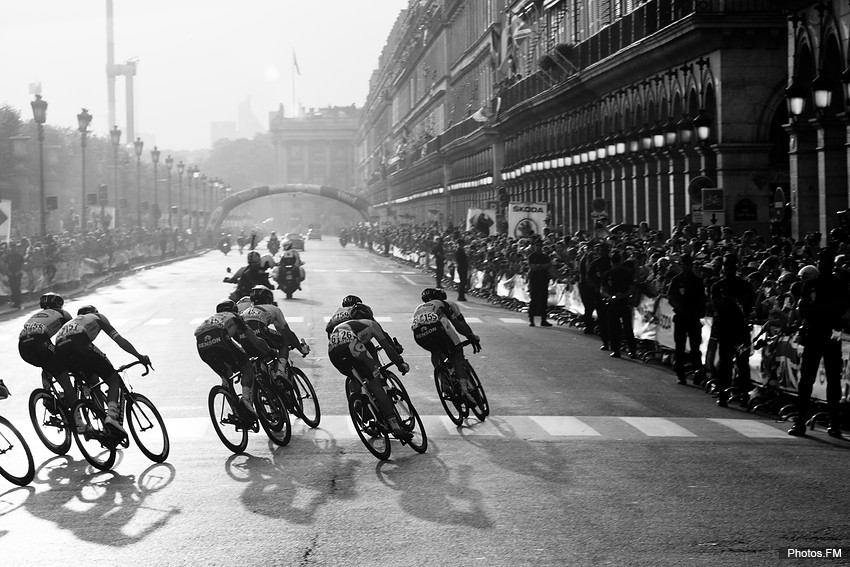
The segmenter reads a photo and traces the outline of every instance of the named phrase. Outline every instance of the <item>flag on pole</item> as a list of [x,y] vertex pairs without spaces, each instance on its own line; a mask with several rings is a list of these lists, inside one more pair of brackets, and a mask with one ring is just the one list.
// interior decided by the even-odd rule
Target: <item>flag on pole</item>
[[299,76],[301,75],[299,66],[298,65],[296,54],[294,50],[294,48],[292,52],[293,62],[293,66],[295,71]]

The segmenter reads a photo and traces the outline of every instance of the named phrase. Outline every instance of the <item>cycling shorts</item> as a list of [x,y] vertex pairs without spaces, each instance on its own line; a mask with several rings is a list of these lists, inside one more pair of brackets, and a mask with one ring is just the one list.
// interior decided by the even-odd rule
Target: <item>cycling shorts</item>
[[[328,353],[330,360],[340,373],[346,376],[350,375],[352,369],[356,369],[359,376],[364,379],[369,380],[373,375],[373,371],[377,366],[377,362],[361,342],[356,341],[356,345],[349,343],[338,343],[330,347]],[[355,346],[360,344],[361,348]]]
[[85,333],[67,336],[56,345],[57,354],[69,370],[74,371],[77,375],[92,373],[105,380],[117,372],[105,354],[93,344]]
[[456,344],[452,337],[447,333],[443,323],[437,322],[420,325],[414,329],[414,340],[420,347],[433,353],[448,355],[452,352]]
[[22,359],[26,362],[32,365],[43,369],[54,377],[65,372],[66,367],[61,358],[57,355],[55,347],[48,336],[44,334],[38,335],[30,335],[19,340],[19,352]]
[[218,376],[228,377],[243,368],[248,362],[248,356],[232,342],[227,332],[223,329],[202,333],[197,336],[197,349],[200,357]]
[[261,339],[271,348],[278,350],[280,354],[284,356],[289,353],[285,338],[275,329],[263,324],[261,321],[249,320],[246,323],[255,333]]

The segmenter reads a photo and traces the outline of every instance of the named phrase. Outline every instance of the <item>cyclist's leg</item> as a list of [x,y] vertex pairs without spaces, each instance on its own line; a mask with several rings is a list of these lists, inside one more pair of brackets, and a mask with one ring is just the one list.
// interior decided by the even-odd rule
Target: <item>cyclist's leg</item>
[[412,438],[412,434],[401,426],[396,417],[393,404],[384,388],[380,373],[380,363],[371,356],[367,350],[357,350],[352,342],[350,346],[352,354],[355,358],[354,366],[359,374],[367,379],[366,386],[373,396],[379,409],[387,421],[394,435],[399,439],[408,440]]

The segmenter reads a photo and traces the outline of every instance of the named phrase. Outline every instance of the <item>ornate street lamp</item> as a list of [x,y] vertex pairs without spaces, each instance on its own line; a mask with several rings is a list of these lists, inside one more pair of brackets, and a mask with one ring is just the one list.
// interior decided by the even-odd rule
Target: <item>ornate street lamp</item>
[[84,107],[81,112],[77,115],[78,123],[78,130],[81,135],[81,155],[82,163],[81,176],[82,184],[80,212],[81,224],[81,233],[86,235],[87,229],[87,225],[86,208],[87,204],[86,185],[86,170],[85,153],[88,128],[93,116]]
[[683,146],[688,146],[691,144],[693,135],[693,124],[687,113],[684,113],[681,120],[675,125],[678,129],[678,138]]
[[137,158],[137,225],[140,229],[142,227],[141,216],[141,193],[140,170],[140,162],[144,144],[140,137],[137,138],[134,142],[134,147]]
[[813,93],[814,102],[816,110],[820,113],[824,112],[830,106],[833,92],[832,89],[832,83],[823,77],[820,71],[811,84],[811,89]]
[[46,122],[46,111],[48,104],[42,98],[40,94],[36,94],[35,99],[31,103],[34,119],[37,126],[37,137],[39,144],[40,189],[40,235],[44,238],[46,235],[45,187],[43,147],[44,138],[43,127]]
[[174,161],[171,155],[168,155],[165,160],[165,164],[167,171],[167,178],[168,200],[168,225],[170,229],[172,226],[172,217],[171,184],[171,174],[172,168]]
[[185,166],[181,160],[177,165],[177,169],[179,177],[178,194],[178,227],[182,233],[183,227],[182,200],[182,179]]
[[152,212],[154,228],[158,228],[159,225],[160,213],[158,202],[158,179],[157,181],[158,164],[161,152],[158,149],[156,145],[151,152],[151,158],[154,168],[154,202]]
[[699,142],[704,142],[709,139],[711,132],[711,120],[705,113],[702,108],[693,122],[694,128]]
[[788,111],[792,118],[796,118],[803,114],[805,107],[806,98],[807,94],[806,89],[801,86],[795,77],[792,77],[792,83],[785,90],[785,95],[788,102]]
[[115,194],[114,217],[114,227],[117,229],[119,225],[119,211],[120,201],[118,187],[119,189],[118,157],[118,148],[120,144],[121,131],[116,124],[110,131],[111,142],[113,146],[114,162],[114,176]]

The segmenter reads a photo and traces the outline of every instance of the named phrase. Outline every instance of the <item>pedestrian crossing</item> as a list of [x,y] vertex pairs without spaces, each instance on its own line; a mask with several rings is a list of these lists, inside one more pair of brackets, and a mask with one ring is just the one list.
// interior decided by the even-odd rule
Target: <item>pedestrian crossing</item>
[[[637,441],[659,439],[686,441],[729,441],[752,439],[763,440],[780,439],[795,443],[799,438],[788,436],[785,431],[788,424],[746,419],[679,418],[611,416],[490,416],[483,423],[471,416],[464,426],[457,426],[445,415],[420,416],[427,434],[432,439],[473,438],[495,438],[561,442],[579,440],[620,441]],[[322,415],[319,428],[312,430],[296,418],[292,420],[293,435],[303,435],[315,430],[335,439],[349,439],[357,436],[348,415]],[[209,417],[166,417],[166,424],[173,439],[191,439],[215,434]]]

